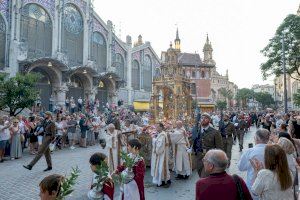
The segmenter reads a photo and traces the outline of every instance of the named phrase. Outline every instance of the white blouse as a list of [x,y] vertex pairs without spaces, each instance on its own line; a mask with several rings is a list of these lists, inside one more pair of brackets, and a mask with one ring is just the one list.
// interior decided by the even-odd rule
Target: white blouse
[[292,186],[286,190],[282,191],[281,188],[277,175],[270,170],[266,169],[261,169],[258,173],[256,178],[253,184],[251,189],[254,194],[259,196],[259,200],[293,200],[293,190]]

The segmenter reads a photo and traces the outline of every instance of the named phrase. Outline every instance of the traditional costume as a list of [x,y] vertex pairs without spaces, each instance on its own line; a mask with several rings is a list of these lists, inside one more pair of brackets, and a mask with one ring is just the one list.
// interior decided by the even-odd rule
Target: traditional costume
[[125,183],[124,186],[123,191],[122,200],[145,200],[144,187],[145,166],[145,163],[143,158],[137,155],[129,154],[130,157],[134,159],[134,165],[132,169],[131,170],[127,168],[126,169],[124,165],[119,166],[117,170],[117,173],[123,173],[127,174],[130,173],[129,171],[133,172],[133,178],[128,180],[128,183]]
[[171,137],[172,144],[176,145],[175,146],[174,150],[175,160],[175,166],[174,166],[176,174],[178,175],[189,176],[191,173],[191,168],[192,170],[191,163],[191,156],[188,152],[190,146],[186,133],[185,129],[182,126],[181,128],[177,128],[173,130],[175,131],[170,135]]
[[108,179],[107,181],[104,181],[102,185],[97,188],[97,186],[93,184],[97,184],[98,181],[97,178],[98,175],[95,173],[94,172],[93,177],[91,189],[88,193],[88,199],[91,200],[113,200],[114,192],[114,185],[112,181],[113,180]]
[[166,182],[170,180],[170,175],[168,162],[169,156],[169,145],[170,145],[167,138],[167,134],[163,131],[158,134],[156,138],[153,138],[152,143],[153,149],[152,147],[151,167],[151,175],[153,178],[153,183],[158,185],[158,186],[162,185],[162,181]]
[[109,169],[111,173],[117,169],[117,165],[118,167],[121,163],[120,162],[120,153],[122,146],[120,136],[121,138],[121,135],[118,130],[113,130],[115,131],[111,133],[108,129],[106,132],[106,138],[105,136],[107,155],[108,159],[108,163]]

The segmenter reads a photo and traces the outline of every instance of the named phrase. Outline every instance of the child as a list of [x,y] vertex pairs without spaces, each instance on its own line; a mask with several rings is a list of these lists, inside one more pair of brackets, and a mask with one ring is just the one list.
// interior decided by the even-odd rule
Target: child
[[45,177],[39,184],[40,190],[40,196],[41,200],[54,200],[59,196],[61,184],[64,178],[63,176],[55,174]]
[[[143,158],[138,155],[142,145],[138,139],[130,139],[128,143],[128,148],[129,156],[134,159],[134,165],[132,169],[132,170],[134,174],[133,180],[126,184],[124,184],[124,188],[122,198],[122,200],[145,200],[144,189],[144,185],[145,167],[145,163]],[[126,169],[124,165],[120,165],[114,173],[119,174]]]
[[93,172],[94,173],[93,178],[91,189],[88,193],[88,199],[93,200],[99,199],[108,200],[113,200],[114,190],[114,186],[112,181],[110,178],[106,177],[107,178],[103,183],[103,185],[97,188],[98,187],[93,185],[98,182],[97,177],[98,176],[104,176],[106,175],[96,173],[97,169],[97,166],[99,166],[104,163],[107,164],[107,156],[101,153],[96,153],[91,156],[89,161],[91,166],[91,169]]

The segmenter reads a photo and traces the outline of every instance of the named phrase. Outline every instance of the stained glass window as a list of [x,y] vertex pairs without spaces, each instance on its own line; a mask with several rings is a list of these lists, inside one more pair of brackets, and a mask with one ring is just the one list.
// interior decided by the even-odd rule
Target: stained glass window
[[0,69],[4,67],[5,65],[5,55],[6,39],[6,25],[4,20],[2,16],[0,14]]
[[98,32],[94,32],[93,35],[92,53],[92,58],[100,72],[105,72],[107,67],[107,48],[105,40],[103,36]]
[[134,60],[132,63],[132,85],[133,89],[138,90],[140,89],[140,69],[139,64],[137,60]]
[[[45,23],[50,23],[50,19],[48,15],[44,9],[36,4],[29,4],[27,8],[26,7],[25,7],[24,11],[27,12],[28,12],[29,17],[30,17],[34,19],[38,20]],[[29,10],[27,11],[26,9],[27,9]]]
[[76,7],[71,4],[67,5],[69,6],[66,6],[64,14],[64,24],[67,31],[73,34],[80,34],[83,30],[83,21],[82,17],[80,13],[77,9]]
[[21,41],[27,43],[28,49],[28,53],[27,51],[28,58],[50,57],[52,53],[52,23],[50,18],[48,14],[44,8],[36,4],[30,3],[32,4],[27,4],[22,8],[21,25]]
[[152,85],[152,63],[151,59],[149,55],[146,55],[144,59],[143,76],[143,89],[147,91],[151,91]]
[[126,73],[124,67],[124,60],[122,56],[120,55],[122,54],[116,54],[116,58],[115,65],[117,74],[121,77],[119,78],[121,78],[125,80]]
[[68,62],[69,66],[77,66],[82,65],[83,61],[83,19],[81,14],[77,8],[72,4],[67,4],[64,9],[63,24],[64,29],[63,30],[62,36],[63,50],[67,56],[68,58]]

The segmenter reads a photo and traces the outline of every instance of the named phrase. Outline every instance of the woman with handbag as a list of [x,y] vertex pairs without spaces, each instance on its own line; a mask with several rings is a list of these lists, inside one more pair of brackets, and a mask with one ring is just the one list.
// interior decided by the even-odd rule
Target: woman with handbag
[[10,152],[11,160],[17,159],[22,157],[22,146],[21,144],[24,139],[25,139],[23,134],[21,134],[21,130],[19,126],[19,121],[18,119],[14,119],[13,121],[13,125],[10,129],[11,139],[11,145]]
[[38,142],[38,138],[36,134],[35,136],[35,131],[36,127],[35,118],[36,117],[32,116],[30,117],[29,118],[29,122],[27,123],[27,127],[29,130],[29,145],[30,153],[31,155],[35,155],[37,152]]

